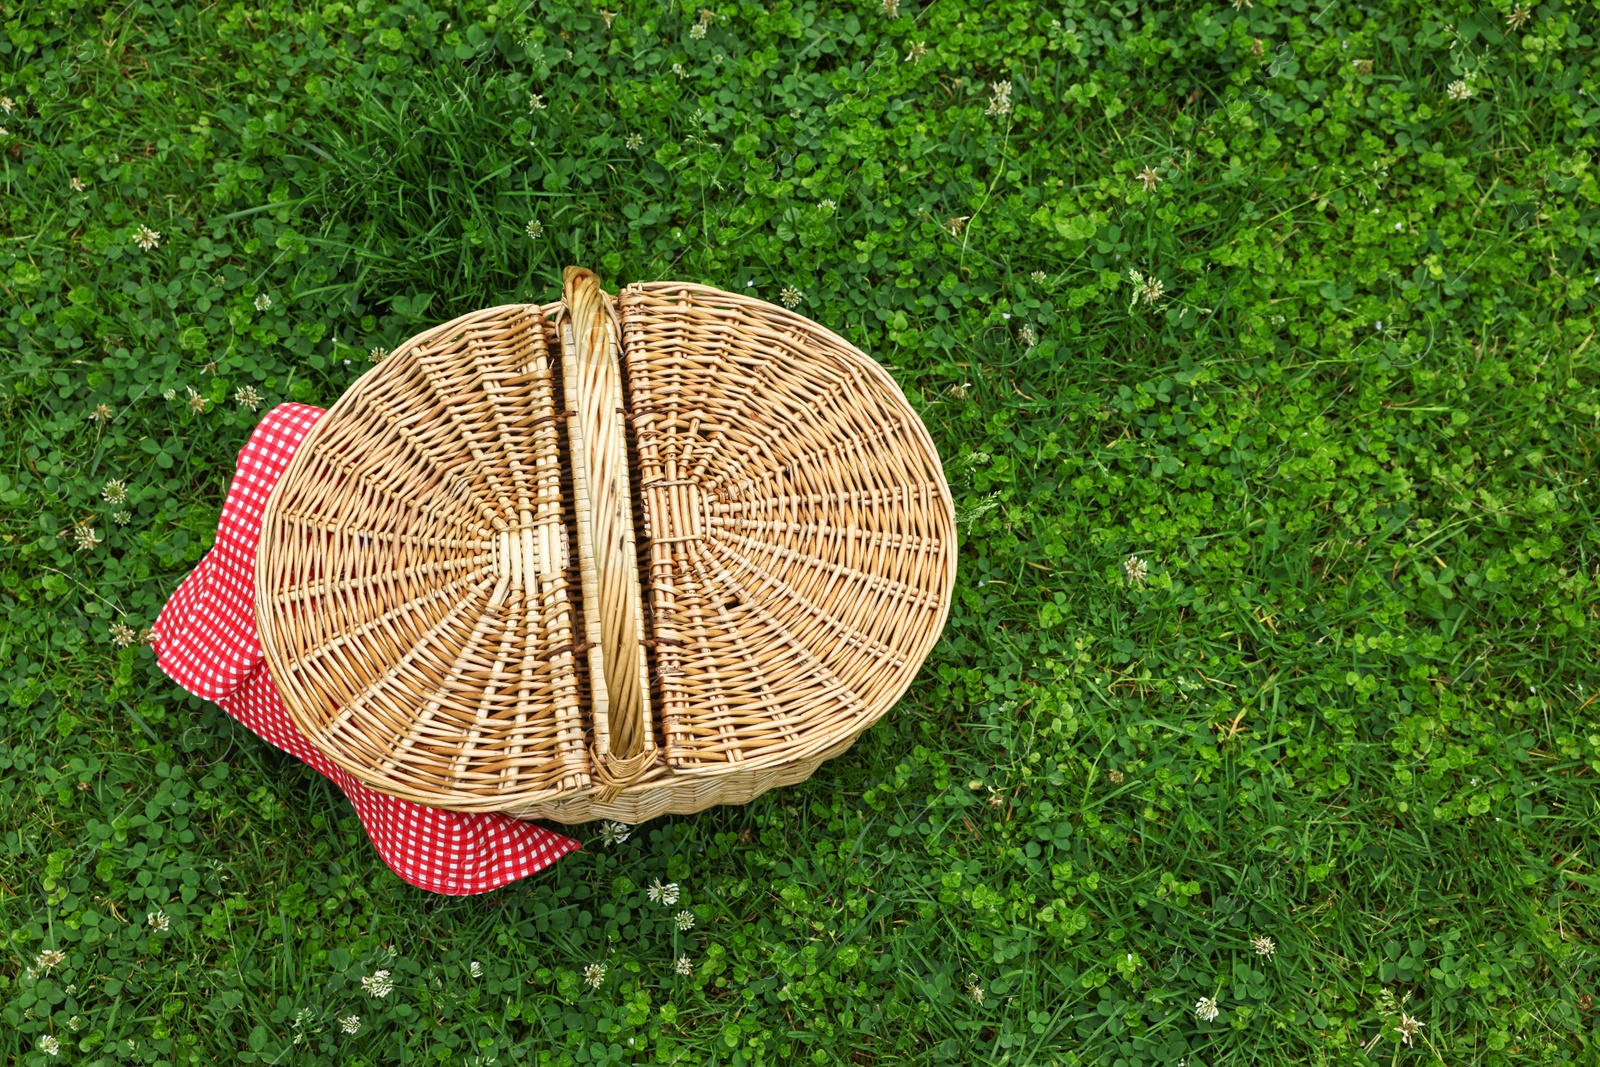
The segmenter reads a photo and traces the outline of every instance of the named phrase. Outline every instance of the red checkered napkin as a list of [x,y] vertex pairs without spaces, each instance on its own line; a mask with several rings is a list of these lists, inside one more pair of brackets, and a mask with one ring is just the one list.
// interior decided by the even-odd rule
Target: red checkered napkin
[[454,895],[479,894],[544,869],[580,845],[575,840],[503,814],[466,814],[423,806],[368,789],[316,749],[289,717],[271,678],[259,644],[254,613],[254,564],[265,503],[297,447],[324,410],[286,402],[265,415],[240,453],[236,472],[222,511],[215,545],[173,593],[154,625],[154,644],[161,669],[188,692],[215,702],[259,737],[302,760],[336,784],[350,799],[381,859],[406,882],[429,891]]

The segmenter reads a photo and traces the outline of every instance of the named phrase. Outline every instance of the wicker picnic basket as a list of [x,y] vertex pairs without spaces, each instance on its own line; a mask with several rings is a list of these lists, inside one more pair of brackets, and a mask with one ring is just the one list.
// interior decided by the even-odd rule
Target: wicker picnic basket
[[269,498],[258,550],[255,611],[268,666],[291,718],[329,758],[374,789],[431,806],[577,823],[605,817],[627,823],[749,800],[775,786],[800,782],[845,748],[900,698],[939,635],[948,614],[957,557],[952,502],[931,437],[890,376],[862,352],[806,318],[751,298],[677,281],[635,284],[612,299],[591,272],[569,267],[561,303],[496,307],[472,313],[412,337],[356,382],[310,430]]

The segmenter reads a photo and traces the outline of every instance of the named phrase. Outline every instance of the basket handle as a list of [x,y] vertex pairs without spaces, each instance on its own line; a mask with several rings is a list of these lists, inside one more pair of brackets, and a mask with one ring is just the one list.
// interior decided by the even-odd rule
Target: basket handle
[[651,732],[645,674],[641,600],[633,523],[618,351],[621,330],[614,306],[594,273],[578,266],[565,269],[563,297],[570,320],[571,341],[563,334],[563,356],[573,417],[567,421],[572,448],[582,589],[589,640],[598,644],[590,650],[594,717],[591,768],[604,800],[651,769],[656,753]]

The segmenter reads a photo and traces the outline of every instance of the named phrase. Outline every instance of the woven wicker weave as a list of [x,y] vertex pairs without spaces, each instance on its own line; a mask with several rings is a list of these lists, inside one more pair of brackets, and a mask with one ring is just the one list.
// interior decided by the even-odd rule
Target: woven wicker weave
[[804,780],[898,701],[941,632],[956,572],[953,507],[930,436],[891,378],[867,356],[813,322],[761,301],[682,282],[637,284],[611,299],[590,272],[572,268],[560,304],[506,306],[472,313],[412,338],[350,388],[308,434],[269,499],[258,553],[256,615],[269,666],[292,718],[328,757],[375,789],[433,806],[577,822],[606,818],[629,822],[749,800],[772,787]]

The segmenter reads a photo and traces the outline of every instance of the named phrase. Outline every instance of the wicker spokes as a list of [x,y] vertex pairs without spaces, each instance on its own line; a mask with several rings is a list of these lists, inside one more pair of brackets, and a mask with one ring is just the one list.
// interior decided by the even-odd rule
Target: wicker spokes
[[347,392],[307,435],[268,501],[257,559],[257,618],[268,665],[287,708],[314,744],[368,785],[418,802],[471,810],[495,810],[588,786],[589,764],[578,699],[573,610],[566,575],[569,542],[552,362],[542,308],[511,305],[467,315],[409,340]]
[[658,283],[631,286],[620,296],[649,549],[649,598],[658,667],[664,760],[681,775],[712,774],[800,762],[865,729],[900,697],[937,638],[948,610],[955,565],[952,506],[935,449],[923,425],[886,372],[852,346],[809,320],[756,300],[692,284]]
[[579,822],[602,817],[630,822],[748,800],[775,786],[801,781],[843,750],[903,694],[946,621],[955,573],[954,510],[931,438],[891,378],[872,360],[818,324],[761,301],[681,282],[632,285],[613,300],[590,272],[570,268],[560,305],[501,307],[471,314],[411,339],[354,385],[307,435],[268,502],[257,561],[257,619],[269,665],[289,713],[318,747],[370,787],[434,806]]

